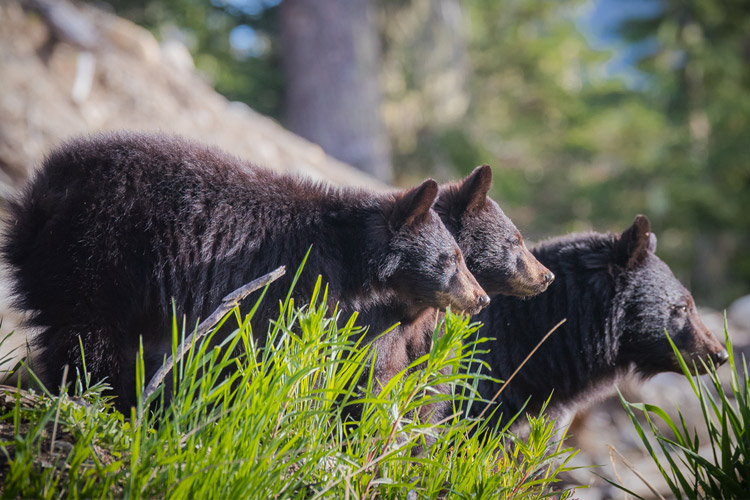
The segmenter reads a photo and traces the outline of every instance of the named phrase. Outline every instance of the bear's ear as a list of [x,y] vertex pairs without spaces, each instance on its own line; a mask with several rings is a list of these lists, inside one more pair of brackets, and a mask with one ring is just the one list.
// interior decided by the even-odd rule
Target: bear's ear
[[487,196],[492,183],[492,168],[488,165],[484,164],[475,168],[473,172],[462,181],[457,196],[456,208],[461,210],[467,212],[480,208],[486,203]]
[[655,251],[656,245],[656,238],[651,231],[651,227],[650,222],[646,216],[638,214],[636,217],[633,224],[621,234],[616,244],[617,260],[620,265],[624,267],[630,267],[642,261],[649,252]]
[[432,179],[427,179],[420,185],[407,191],[396,199],[395,206],[391,218],[391,225],[396,229],[422,221],[426,217],[438,194],[438,185],[436,181]]

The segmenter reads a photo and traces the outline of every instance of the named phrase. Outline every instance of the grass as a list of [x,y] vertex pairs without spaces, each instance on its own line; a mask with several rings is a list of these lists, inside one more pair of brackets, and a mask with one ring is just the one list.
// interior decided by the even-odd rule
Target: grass
[[[672,346],[699,405],[703,419],[698,421],[688,419],[680,411],[675,419],[661,408],[654,405],[629,403],[620,395],[621,400],[646,449],[675,497],[691,499],[750,498],[750,436],[747,425],[750,421],[750,402],[748,398],[750,385],[747,363],[744,356],[739,364],[725,326],[725,336],[729,359],[730,380],[728,386],[722,382],[713,363],[706,366],[708,373],[707,377],[694,376],[695,366],[692,372],[672,342]],[[664,455],[657,455],[653,442]],[[639,414],[646,420],[644,425],[638,418]]]
[[[211,342],[213,333],[193,344],[172,372],[173,404],[164,406],[162,388],[146,403],[125,416],[113,410],[103,384],[92,384],[85,374],[75,374],[75,396],[12,391],[6,396],[0,419],[0,468],[2,497],[69,498],[295,498],[485,498],[530,499],[569,496],[569,492],[555,490],[556,479],[574,453],[555,442],[554,424],[542,418],[531,419],[529,438],[521,439],[501,430],[485,429],[482,423],[459,417],[462,394],[472,399],[474,378],[464,369],[479,346],[471,340],[477,325],[449,312],[436,329],[431,352],[380,389],[369,373],[372,351],[359,342],[364,331],[355,325],[357,315],[343,319],[339,311],[326,309],[326,291],[319,281],[308,307],[297,307],[288,297],[271,326],[268,347],[260,348],[254,344],[248,315],[236,309],[222,320],[238,323],[235,333],[216,345]],[[445,400],[452,401],[453,416],[437,424],[419,421],[418,407]],[[174,322],[172,343],[176,346],[187,333]],[[139,391],[145,384],[141,362],[137,372]],[[347,417],[356,405],[362,415],[356,422]],[[433,389],[443,383],[452,389],[447,395]]]

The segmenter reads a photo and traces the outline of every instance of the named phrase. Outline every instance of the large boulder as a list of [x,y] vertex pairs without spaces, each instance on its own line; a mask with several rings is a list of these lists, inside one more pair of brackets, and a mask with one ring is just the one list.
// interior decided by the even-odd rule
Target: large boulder
[[146,30],[126,20],[86,4],[75,5],[65,0],[6,0],[0,4],[0,128],[0,198],[6,198],[25,181],[51,148],[70,136],[105,130],[131,129],[173,132],[216,145],[240,157],[272,169],[298,173],[338,184],[349,184],[381,189],[385,186],[359,171],[326,155],[320,147],[289,132],[273,120],[258,113],[243,104],[231,102],[216,92],[194,68],[188,52],[173,41],[162,45]]

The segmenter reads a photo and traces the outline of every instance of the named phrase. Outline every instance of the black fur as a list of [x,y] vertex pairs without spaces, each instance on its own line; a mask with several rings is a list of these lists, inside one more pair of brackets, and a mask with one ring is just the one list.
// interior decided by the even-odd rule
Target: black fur
[[[535,256],[555,273],[556,279],[545,293],[526,300],[500,296],[493,298],[491,305],[472,319],[484,323],[477,336],[495,338],[483,346],[490,351],[480,358],[489,364],[492,377],[505,381],[550,329],[565,317],[568,321],[548,338],[498,397],[503,425],[519,411],[529,397],[527,412],[537,414],[545,400],[552,393],[548,414],[559,418],[612,386],[617,377],[633,369],[642,376],[647,377],[666,371],[680,371],[664,332],[668,331],[683,354],[693,360],[710,357],[720,365],[726,358],[726,351],[699,319],[691,295],[674,276],[666,264],[654,254],[656,241],[646,217],[639,216],[633,225],[620,236],[596,233],[573,234],[548,240],[532,250]],[[484,399],[492,399],[502,385],[496,381],[479,381],[479,392]],[[480,405],[472,408],[471,414],[477,416],[484,408]]]
[[491,296],[498,294],[524,297],[539,294],[553,281],[554,275],[529,252],[519,231],[494,200],[487,196],[492,182],[492,169],[487,165],[481,165],[462,181],[442,185],[434,208],[458,244],[466,260],[467,266],[484,290]]
[[358,189],[339,189],[260,169],[218,150],[164,135],[116,134],[74,140],[53,152],[18,201],[12,204],[3,252],[12,274],[18,307],[31,313],[30,325],[41,329],[38,339],[47,384],[58,384],[64,364],[80,367],[79,335],[83,342],[88,369],[96,380],[107,377],[122,410],[134,403],[134,364],[140,336],[143,340],[147,378],[158,368],[171,343],[172,299],[190,327],[213,311],[225,294],[280,265],[287,265],[287,275],[271,287],[253,322],[255,335],[263,341],[268,321],[278,315],[278,301],[286,295],[294,271],[311,245],[311,254],[294,294],[299,305],[309,298],[318,273],[329,283],[330,304],[339,302],[345,315],[356,310],[378,320],[371,330],[374,334],[400,320],[406,324],[423,316],[423,310],[445,306],[466,307],[469,300],[477,301],[480,289],[467,289],[464,270],[450,263],[459,248],[431,208],[438,186],[431,179],[409,192],[379,195]]
[[[528,296],[543,292],[554,278],[553,274],[536,259],[526,247],[519,231],[494,200],[488,197],[492,181],[492,169],[487,165],[481,165],[463,180],[442,185],[434,208],[459,245],[467,266],[484,290],[491,294],[504,294],[516,296]],[[432,339],[439,312],[435,310],[427,321],[399,328],[388,335],[404,340],[389,347],[387,359],[401,359],[392,368],[385,367],[378,374],[385,383],[399,371],[420,357],[428,353],[432,345]],[[421,418],[436,422],[446,417],[452,404],[449,401],[424,407],[421,413]],[[440,384],[434,389],[445,394],[449,388]]]

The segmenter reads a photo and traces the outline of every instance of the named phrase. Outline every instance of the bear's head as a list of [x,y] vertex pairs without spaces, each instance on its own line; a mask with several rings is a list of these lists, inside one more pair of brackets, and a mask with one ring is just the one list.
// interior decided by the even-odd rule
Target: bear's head
[[689,367],[695,365],[700,373],[705,373],[704,365],[710,358],[718,367],[728,359],[727,351],[701,320],[690,292],[680,283],[665,263],[655,255],[656,237],[651,231],[650,222],[644,215],[638,215],[632,226],[623,232],[615,242],[612,259],[614,264],[611,273],[615,278],[617,292],[614,300],[617,311],[615,320],[620,326],[621,335],[618,364],[633,364],[637,372],[644,376],[649,376],[666,371],[682,372],[666,336],[667,331]]
[[387,240],[378,267],[378,280],[412,308],[437,308],[444,309],[450,306],[455,311],[475,314],[489,303],[489,298],[467,267],[460,249],[432,207],[438,193],[438,184],[429,178],[419,186],[397,195],[383,213],[386,227],[383,239]]
[[478,167],[467,177],[461,181],[442,186],[434,209],[439,215],[463,252],[468,267],[482,287],[491,295],[499,294],[523,297],[532,296],[545,291],[554,278],[554,274],[537,260],[527,248],[519,231],[494,200],[487,196],[493,180],[491,166],[483,165]]

